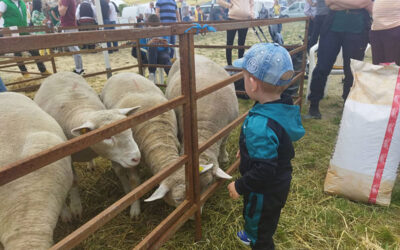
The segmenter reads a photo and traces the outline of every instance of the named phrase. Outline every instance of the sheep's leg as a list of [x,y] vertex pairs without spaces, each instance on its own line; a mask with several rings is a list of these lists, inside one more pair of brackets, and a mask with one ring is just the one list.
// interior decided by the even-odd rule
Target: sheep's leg
[[[129,168],[131,169],[127,169],[128,178],[129,178],[130,185],[132,188],[132,190],[136,188],[136,187],[140,185],[140,179],[136,168]],[[131,218],[135,218],[137,219],[140,214],[140,200],[136,200],[131,206],[130,211],[130,216]]]
[[60,216],[62,221],[65,223],[70,223],[72,220],[72,215],[70,209],[66,203],[64,203]]
[[79,193],[78,184],[78,180],[79,180],[74,168],[73,166],[72,168],[74,176],[73,184],[69,192],[70,204],[70,208],[71,212],[75,219],[76,218],[81,218],[82,214],[82,206],[80,197]]
[[90,160],[87,164],[87,169],[90,171],[94,171],[95,167],[96,169],[96,164],[94,159]]
[[225,137],[224,139],[223,137],[220,148],[219,157],[218,159],[220,163],[225,163],[229,161],[229,156],[226,150],[227,141],[228,137]]
[[[119,179],[122,185],[125,192],[126,193],[128,193],[140,183],[139,179],[136,172],[136,169],[125,169],[120,165],[118,163],[112,162],[112,167],[114,171]],[[137,218],[140,213],[140,201],[138,200],[131,205],[130,213],[130,217],[133,218]],[[128,177],[129,174],[129,179]]]

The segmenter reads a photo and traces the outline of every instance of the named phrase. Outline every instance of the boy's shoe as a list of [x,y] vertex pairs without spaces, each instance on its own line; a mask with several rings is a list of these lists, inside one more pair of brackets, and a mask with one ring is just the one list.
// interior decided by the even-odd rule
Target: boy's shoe
[[85,74],[84,73],[84,69],[83,69],[79,71],[78,72],[75,68],[73,71],[73,72],[79,75]]
[[237,231],[237,236],[240,241],[244,244],[248,246],[250,245],[251,241],[248,237],[245,231],[243,230],[238,232]]
[[148,77],[150,81],[155,82],[155,73],[149,73],[149,77]]

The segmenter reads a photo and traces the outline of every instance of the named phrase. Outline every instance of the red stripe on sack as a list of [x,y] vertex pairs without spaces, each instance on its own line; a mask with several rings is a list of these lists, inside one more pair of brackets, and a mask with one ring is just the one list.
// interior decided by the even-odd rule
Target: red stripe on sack
[[375,204],[379,189],[388,153],[392,139],[397,118],[399,113],[400,95],[400,69],[397,78],[397,82],[395,88],[392,106],[388,123],[380,153],[374,178],[369,197],[369,202]]

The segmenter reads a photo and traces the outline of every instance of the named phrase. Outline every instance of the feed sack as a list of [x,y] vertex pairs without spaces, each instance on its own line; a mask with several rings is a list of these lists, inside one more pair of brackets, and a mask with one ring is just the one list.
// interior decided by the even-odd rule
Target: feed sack
[[354,77],[354,84],[345,104],[337,141],[334,153],[329,166],[324,186],[324,191],[331,194],[337,194],[353,200],[383,205],[390,205],[391,194],[397,175],[397,169],[400,159],[400,126],[398,117],[400,96],[400,82],[399,67],[395,65],[374,65],[352,59],[351,66]]

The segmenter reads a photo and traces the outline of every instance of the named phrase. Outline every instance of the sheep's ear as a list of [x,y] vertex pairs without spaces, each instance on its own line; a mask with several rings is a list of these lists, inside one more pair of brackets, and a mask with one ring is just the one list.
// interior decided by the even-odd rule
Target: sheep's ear
[[232,179],[232,176],[229,175],[220,168],[218,167],[215,173],[215,176],[223,179]]
[[211,169],[212,169],[213,165],[212,162],[211,164],[203,165],[205,164],[200,164],[199,170],[200,174],[201,174]]
[[92,122],[85,122],[85,123],[78,127],[72,129],[71,132],[72,135],[77,136],[87,133],[91,131],[96,128]]
[[141,106],[135,106],[137,107],[127,108],[118,109],[119,113],[120,113],[127,116],[134,114]]
[[160,184],[160,185],[154,193],[148,198],[143,201],[148,202],[149,202],[163,198],[169,190],[169,189],[166,185],[162,184]]

